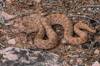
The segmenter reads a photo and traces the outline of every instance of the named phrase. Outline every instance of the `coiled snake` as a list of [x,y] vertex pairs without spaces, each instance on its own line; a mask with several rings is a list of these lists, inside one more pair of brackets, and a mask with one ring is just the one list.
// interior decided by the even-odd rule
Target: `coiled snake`
[[[37,36],[35,41],[36,43],[34,44],[38,46],[38,48],[49,49],[55,47],[57,44],[57,39],[59,39],[55,37],[57,37],[55,33],[50,26],[55,24],[59,24],[63,26],[64,30],[64,37],[67,42],[68,43],[73,45],[77,45],[82,44],[86,42],[88,38],[88,35],[87,30],[89,32],[95,33],[96,32],[93,28],[89,27],[90,26],[86,24],[82,21],[79,21],[78,23],[74,25],[74,28],[72,22],[63,14],[50,14],[52,15],[48,15],[47,18],[46,16],[47,20],[46,22],[42,22],[43,25],[46,30],[48,37],[50,37],[50,40],[46,42],[47,41],[42,41],[41,37],[40,39],[38,35],[38,38]],[[75,37],[72,35],[73,33],[74,30],[75,32],[75,33],[79,36]],[[39,32],[38,34],[39,36],[41,32]],[[87,31],[83,31],[84,29],[85,30]],[[83,30],[81,30],[82,28]],[[51,43],[48,43],[49,42]]]
[[[88,38],[88,32],[90,32],[95,33],[96,31],[92,28],[88,26],[90,25],[85,24],[84,21],[80,21],[73,26],[73,23],[69,20],[67,16],[63,14],[51,14],[45,17],[44,17],[40,15],[34,14],[29,17],[28,16],[26,17],[20,18],[16,20],[15,18],[15,22],[16,22],[14,26],[15,27],[18,29],[19,29],[20,32],[26,32],[28,33],[33,32],[37,32],[36,37],[35,35],[35,39],[33,39],[34,43],[33,45],[34,45],[39,48],[44,49],[50,49],[55,47],[58,43],[58,39],[59,39],[56,33],[52,28],[51,26],[55,24],[59,24],[63,26],[64,30],[64,39],[65,39],[67,44],[77,45],[82,44],[86,42]],[[45,32],[48,38],[47,39],[43,39],[44,37],[44,36]],[[74,37],[73,34],[73,31],[78,35]],[[83,31],[84,29],[86,31]],[[82,28],[83,30],[81,30]],[[19,25],[16,25],[17,24]]]

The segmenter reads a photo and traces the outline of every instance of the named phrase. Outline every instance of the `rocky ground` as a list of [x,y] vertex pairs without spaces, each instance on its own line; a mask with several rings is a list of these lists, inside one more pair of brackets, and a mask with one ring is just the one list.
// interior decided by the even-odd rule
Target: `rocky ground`
[[[94,34],[89,33],[89,38],[87,42],[81,45],[74,46],[72,45],[62,44],[58,44],[60,45],[50,50],[45,50],[34,48],[30,48],[26,49],[24,45],[19,48],[13,47],[9,47],[17,42],[16,41],[16,40],[13,38],[17,36],[17,34],[13,33],[18,31],[14,28],[10,26],[13,22],[13,18],[9,24],[9,20],[6,19],[8,18],[2,19],[0,19],[1,20],[0,23],[1,32],[0,33],[0,58],[1,58],[0,62],[0,66],[100,66],[100,38],[98,38],[98,36],[100,37],[100,0],[15,0],[11,6],[11,4],[7,2],[3,3],[3,10],[9,14],[12,15],[19,15],[17,16],[22,17],[32,14],[39,12],[37,13],[43,13],[41,14],[48,15],[54,13],[63,13],[69,17],[72,22],[77,23],[77,21],[83,19],[81,20],[85,20],[92,26],[98,28],[96,33]],[[55,31],[59,30],[58,35],[58,36],[62,38],[63,34],[63,28],[59,25],[54,25],[56,26],[52,26]],[[31,36],[36,34],[33,33],[31,34],[29,34],[28,37],[28,42],[27,43],[31,44],[31,38],[35,38]],[[27,41],[23,36],[26,36],[26,34],[22,34],[24,35],[18,35],[21,36],[23,37],[21,39],[25,42]],[[5,32],[1,29],[5,29],[6,32]],[[10,30],[13,29],[13,31]],[[17,21],[17,18],[16,19]]]

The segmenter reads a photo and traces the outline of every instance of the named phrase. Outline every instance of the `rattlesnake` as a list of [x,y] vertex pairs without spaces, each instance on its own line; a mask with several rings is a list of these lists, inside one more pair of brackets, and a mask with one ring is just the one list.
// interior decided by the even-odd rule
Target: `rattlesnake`
[[[86,31],[92,32],[93,33],[95,33],[95,30],[90,27],[82,21],[81,21],[74,25],[74,26],[73,28],[73,23],[69,20],[67,16],[63,14],[52,14],[45,17],[40,16],[42,15],[36,14],[31,15],[30,17],[28,16],[21,18],[15,19],[15,23],[16,21],[15,25],[12,26],[16,27],[19,31],[20,32],[27,32],[25,33],[37,32],[37,34],[34,40],[34,45],[35,45],[39,48],[46,49],[50,49],[55,47],[58,43],[58,39],[57,35],[54,31],[51,26],[55,24],[59,24],[63,26],[64,30],[64,38],[66,41],[66,43],[76,45],[82,44],[86,42],[88,37],[87,33]],[[46,32],[48,39],[44,40],[43,38],[44,36],[45,31]],[[80,37],[73,37],[73,31],[75,31],[75,33]],[[85,31],[82,30],[79,30],[82,29],[87,30]],[[17,43],[20,44],[22,43]],[[32,46],[31,44],[30,46]]]
[[[87,41],[88,35],[87,37],[87,32],[86,31],[88,31],[94,33],[96,32],[93,28],[89,27],[90,26],[81,21],[79,22],[75,25],[74,26],[73,28],[73,23],[67,18],[69,17],[67,17],[63,14],[52,14],[47,16],[47,20],[51,22],[50,23],[51,25],[55,24],[59,24],[63,26],[64,30],[64,37],[67,42],[67,43],[76,45],[77,43],[77,45],[80,44],[85,43]],[[80,37],[73,37],[73,31],[76,31],[74,32]],[[82,29],[87,30],[85,31],[83,31],[79,29]],[[73,29],[74,29],[75,30],[73,30]]]

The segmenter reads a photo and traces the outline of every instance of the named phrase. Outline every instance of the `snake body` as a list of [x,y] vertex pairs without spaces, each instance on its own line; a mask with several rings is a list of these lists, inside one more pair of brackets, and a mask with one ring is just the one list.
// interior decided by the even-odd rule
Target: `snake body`
[[48,39],[43,39],[43,35],[41,34],[43,31],[41,27],[40,29],[36,36],[34,40],[34,44],[39,48],[44,49],[49,49],[53,48],[58,44],[58,40],[57,35],[52,28],[49,23],[45,22],[42,22],[42,24],[46,32]]
[[[43,36],[45,32],[43,27],[41,23],[44,22],[45,22],[45,18],[44,18],[41,16],[37,14],[32,14],[32,15],[18,18],[10,21],[8,22],[12,22],[14,23],[10,26],[12,26],[11,31],[16,35],[15,40],[16,40],[16,44],[13,46],[17,47],[26,48],[31,48],[34,44],[33,43],[31,44],[28,43],[26,39],[27,37],[25,36],[31,33],[35,33],[39,32],[40,29],[41,31],[41,38]],[[32,36],[33,36],[33,35],[32,34]]]
[[[45,17],[40,16],[42,15],[36,14],[32,14],[34,15],[24,17],[22,18],[15,19],[15,25],[12,25],[20,31],[18,32],[27,32],[25,33],[37,32],[36,37],[35,35],[35,39],[33,39],[34,43],[35,46],[42,49],[50,49],[56,47],[58,43],[58,37],[56,33],[52,28],[51,26],[55,24],[59,24],[63,26],[64,30],[64,37],[66,41],[66,43],[74,45],[77,45],[85,43],[87,41],[88,35],[87,30],[89,32],[95,33],[95,30],[90,27],[88,27],[90,26],[81,21],[75,24],[73,28],[73,23],[69,20],[67,16],[63,14],[51,14]],[[46,34],[48,38],[46,39],[43,38],[45,33],[46,33]],[[78,35],[79,36],[73,36],[73,31]],[[21,44],[23,43],[18,42],[17,44]],[[85,30],[86,30],[86,31],[82,31]],[[81,30],[82,28],[83,30]],[[15,45],[17,46],[19,45]]]
[[[51,22],[50,23],[51,25],[55,24],[59,24],[63,26],[64,30],[64,37],[67,42],[67,43],[75,45],[77,45],[85,43],[87,40],[88,36],[87,32],[88,31],[94,33],[96,32],[93,28],[89,27],[90,26],[81,21],[79,22],[75,25],[74,26],[73,28],[73,23],[69,20],[67,16],[63,14],[52,14],[47,16],[47,20]],[[75,31],[75,32],[78,36],[79,37],[74,37],[73,35],[73,31]],[[86,30],[86,31],[82,31],[85,30]],[[82,30],[80,29],[84,29]]]
[[[45,29],[46,29],[47,35],[48,35],[49,39],[48,41],[45,41],[44,40],[42,41],[42,39],[40,39],[40,38],[36,37],[35,43],[38,46],[38,48],[49,49],[55,47],[57,45],[58,42],[57,40],[58,40],[58,38],[57,36],[51,27],[52,25],[54,25],[54,24],[59,24],[62,25],[65,30],[65,32],[64,35],[66,35],[66,34],[68,35],[72,33],[71,29],[72,29],[72,24],[64,14],[53,14],[46,17],[47,21],[44,23],[44,22],[42,22]],[[66,31],[68,31],[66,32]],[[41,33],[41,32],[40,33]],[[43,43],[44,43],[44,44]],[[43,45],[42,44],[43,44]],[[41,46],[42,45],[42,46]]]
[[[67,40],[70,44],[72,44],[72,45],[79,45],[79,44],[82,44],[85,43],[88,40],[88,32],[95,33],[96,31],[92,27],[89,27],[89,25],[85,24],[85,22],[84,21],[80,21],[78,23],[74,25],[74,31],[79,36],[73,37],[73,36],[68,37],[66,36],[66,37],[68,40]],[[81,29],[83,29],[81,30]],[[87,31],[88,31],[88,32]]]
[[[48,22],[45,22],[48,20],[42,16],[38,14],[33,14],[29,16],[22,17],[12,20],[14,24],[11,26],[13,26],[12,31],[13,32],[16,34],[16,45],[13,46],[17,47],[26,48],[30,48],[35,45],[36,45],[36,47],[43,49],[47,49],[54,48],[58,43],[57,35],[52,28]],[[27,39],[25,38],[27,38],[25,34],[22,33],[24,33],[28,34],[33,33],[35,33],[33,32],[37,33],[34,39],[33,40],[33,44],[31,44],[27,43]],[[47,35],[48,39],[43,39],[45,32]]]

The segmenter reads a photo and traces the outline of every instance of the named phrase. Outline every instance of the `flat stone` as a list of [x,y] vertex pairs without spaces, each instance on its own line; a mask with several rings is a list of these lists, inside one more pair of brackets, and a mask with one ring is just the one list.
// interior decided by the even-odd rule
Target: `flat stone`
[[97,61],[96,61],[91,65],[94,66],[100,66],[100,63]]
[[100,52],[97,48],[94,52],[94,54],[99,55]]
[[10,44],[15,45],[16,43],[15,39],[10,39],[9,41],[8,39],[8,44]]

